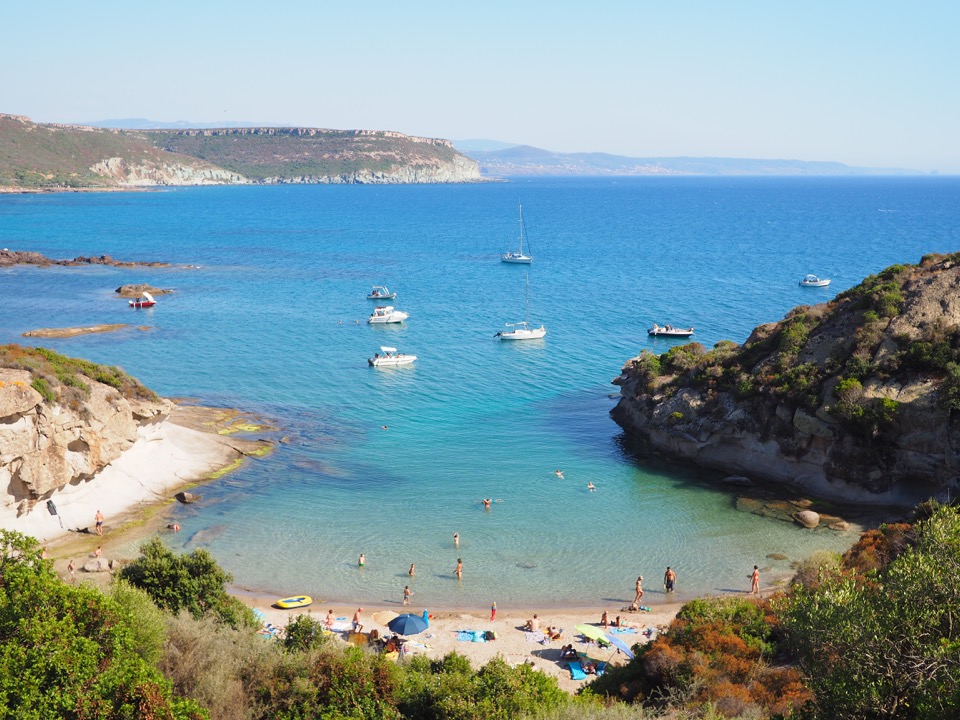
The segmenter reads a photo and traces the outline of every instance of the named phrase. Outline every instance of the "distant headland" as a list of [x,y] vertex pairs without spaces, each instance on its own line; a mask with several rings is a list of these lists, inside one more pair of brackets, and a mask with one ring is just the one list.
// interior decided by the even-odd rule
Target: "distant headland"
[[354,184],[459,183],[482,181],[476,162],[457,152],[448,140],[409,136],[398,132],[367,130],[338,130],[291,127],[125,130],[76,125],[35,123],[25,116],[0,113],[0,189],[9,192],[137,188],[190,185],[319,183]]

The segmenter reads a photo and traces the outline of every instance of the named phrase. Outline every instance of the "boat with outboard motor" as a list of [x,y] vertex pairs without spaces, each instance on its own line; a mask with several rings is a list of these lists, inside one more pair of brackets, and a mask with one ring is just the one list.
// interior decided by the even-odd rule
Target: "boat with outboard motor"
[[369,365],[373,367],[381,367],[406,365],[414,362],[418,356],[398,352],[397,348],[385,346],[381,346],[380,353],[375,353],[374,357],[368,359]]
[[656,337],[689,337],[693,335],[694,331],[694,327],[684,328],[678,328],[670,325],[660,326],[655,322],[653,327],[648,329],[648,335]]

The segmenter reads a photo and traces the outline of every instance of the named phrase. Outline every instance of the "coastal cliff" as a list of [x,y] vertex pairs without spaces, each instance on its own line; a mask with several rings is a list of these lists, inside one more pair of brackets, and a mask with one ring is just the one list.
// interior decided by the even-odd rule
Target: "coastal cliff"
[[313,128],[245,128],[178,130],[119,130],[70,125],[35,123],[23,116],[0,114],[0,188],[8,191],[127,188],[186,185],[320,183],[460,183],[481,181],[477,163],[456,151],[448,140],[408,136],[399,132],[362,130],[332,130]]
[[2,496],[5,507],[15,506],[18,516],[28,512],[37,504],[65,487],[89,481],[137,441],[140,427],[163,420],[172,408],[172,403],[158,397],[118,369],[72,359],[43,349],[32,349],[11,345],[0,347],[0,407],[0,487],[6,488],[6,495]]
[[639,453],[659,455],[723,473],[789,486],[823,498],[864,503],[910,505],[933,496],[955,496],[960,489],[960,306],[960,254],[924,257],[918,265],[894,265],[822,305],[796,307],[782,321],[757,327],[742,346],[724,340],[708,350],[698,343],[678,346],[659,356],[645,351],[626,363],[614,383],[621,387],[621,398],[610,414]]
[[0,489],[0,528],[16,530],[45,541],[69,531],[87,532],[98,509],[108,516],[108,526],[116,527],[120,517],[144,504],[169,500],[175,488],[209,477],[223,469],[237,467],[243,457],[258,457],[269,451],[270,443],[233,436],[264,429],[233,410],[178,405],[158,397],[122,370],[60,355],[47,349],[0,345]]

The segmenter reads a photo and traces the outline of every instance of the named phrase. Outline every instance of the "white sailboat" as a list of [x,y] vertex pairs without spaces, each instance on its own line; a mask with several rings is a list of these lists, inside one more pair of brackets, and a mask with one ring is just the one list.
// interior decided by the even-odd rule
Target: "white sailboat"
[[519,264],[531,264],[533,260],[533,256],[524,254],[523,246],[524,242],[524,227],[522,211],[522,205],[518,202],[519,212],[520,233],[519,238],[519,250],[516,252],[509,251],[499,255],[501,262]]
[[501,331],[497,333],[494,337],[498,337],[502,340],[528,340],[541,339],[546,335],[546,330],[544,326],[536,327],[531,326],[529,319],[529,280],[527,275],[526,282],[526,314],[525,321],[514,323],[506,323],[506,327],[512,328],[511,330]]

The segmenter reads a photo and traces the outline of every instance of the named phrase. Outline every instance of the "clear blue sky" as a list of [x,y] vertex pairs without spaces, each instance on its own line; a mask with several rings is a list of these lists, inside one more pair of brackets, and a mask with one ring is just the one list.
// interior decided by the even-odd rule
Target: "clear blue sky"
[[565,152],[600,151],[633,156],[717,156],[835,160],[854,165],[960,172],[960,1],[835,0],[802,2],[695,0],[498,1],[474,2],[401,0],[333,3],[320,0],[119,2],[114,0],[7,2],[0,12],[0,112],[23,114],[45,123],[140,117],[163,121],[249,121],[335,128],[387,129],[431,137],[496,139]]

